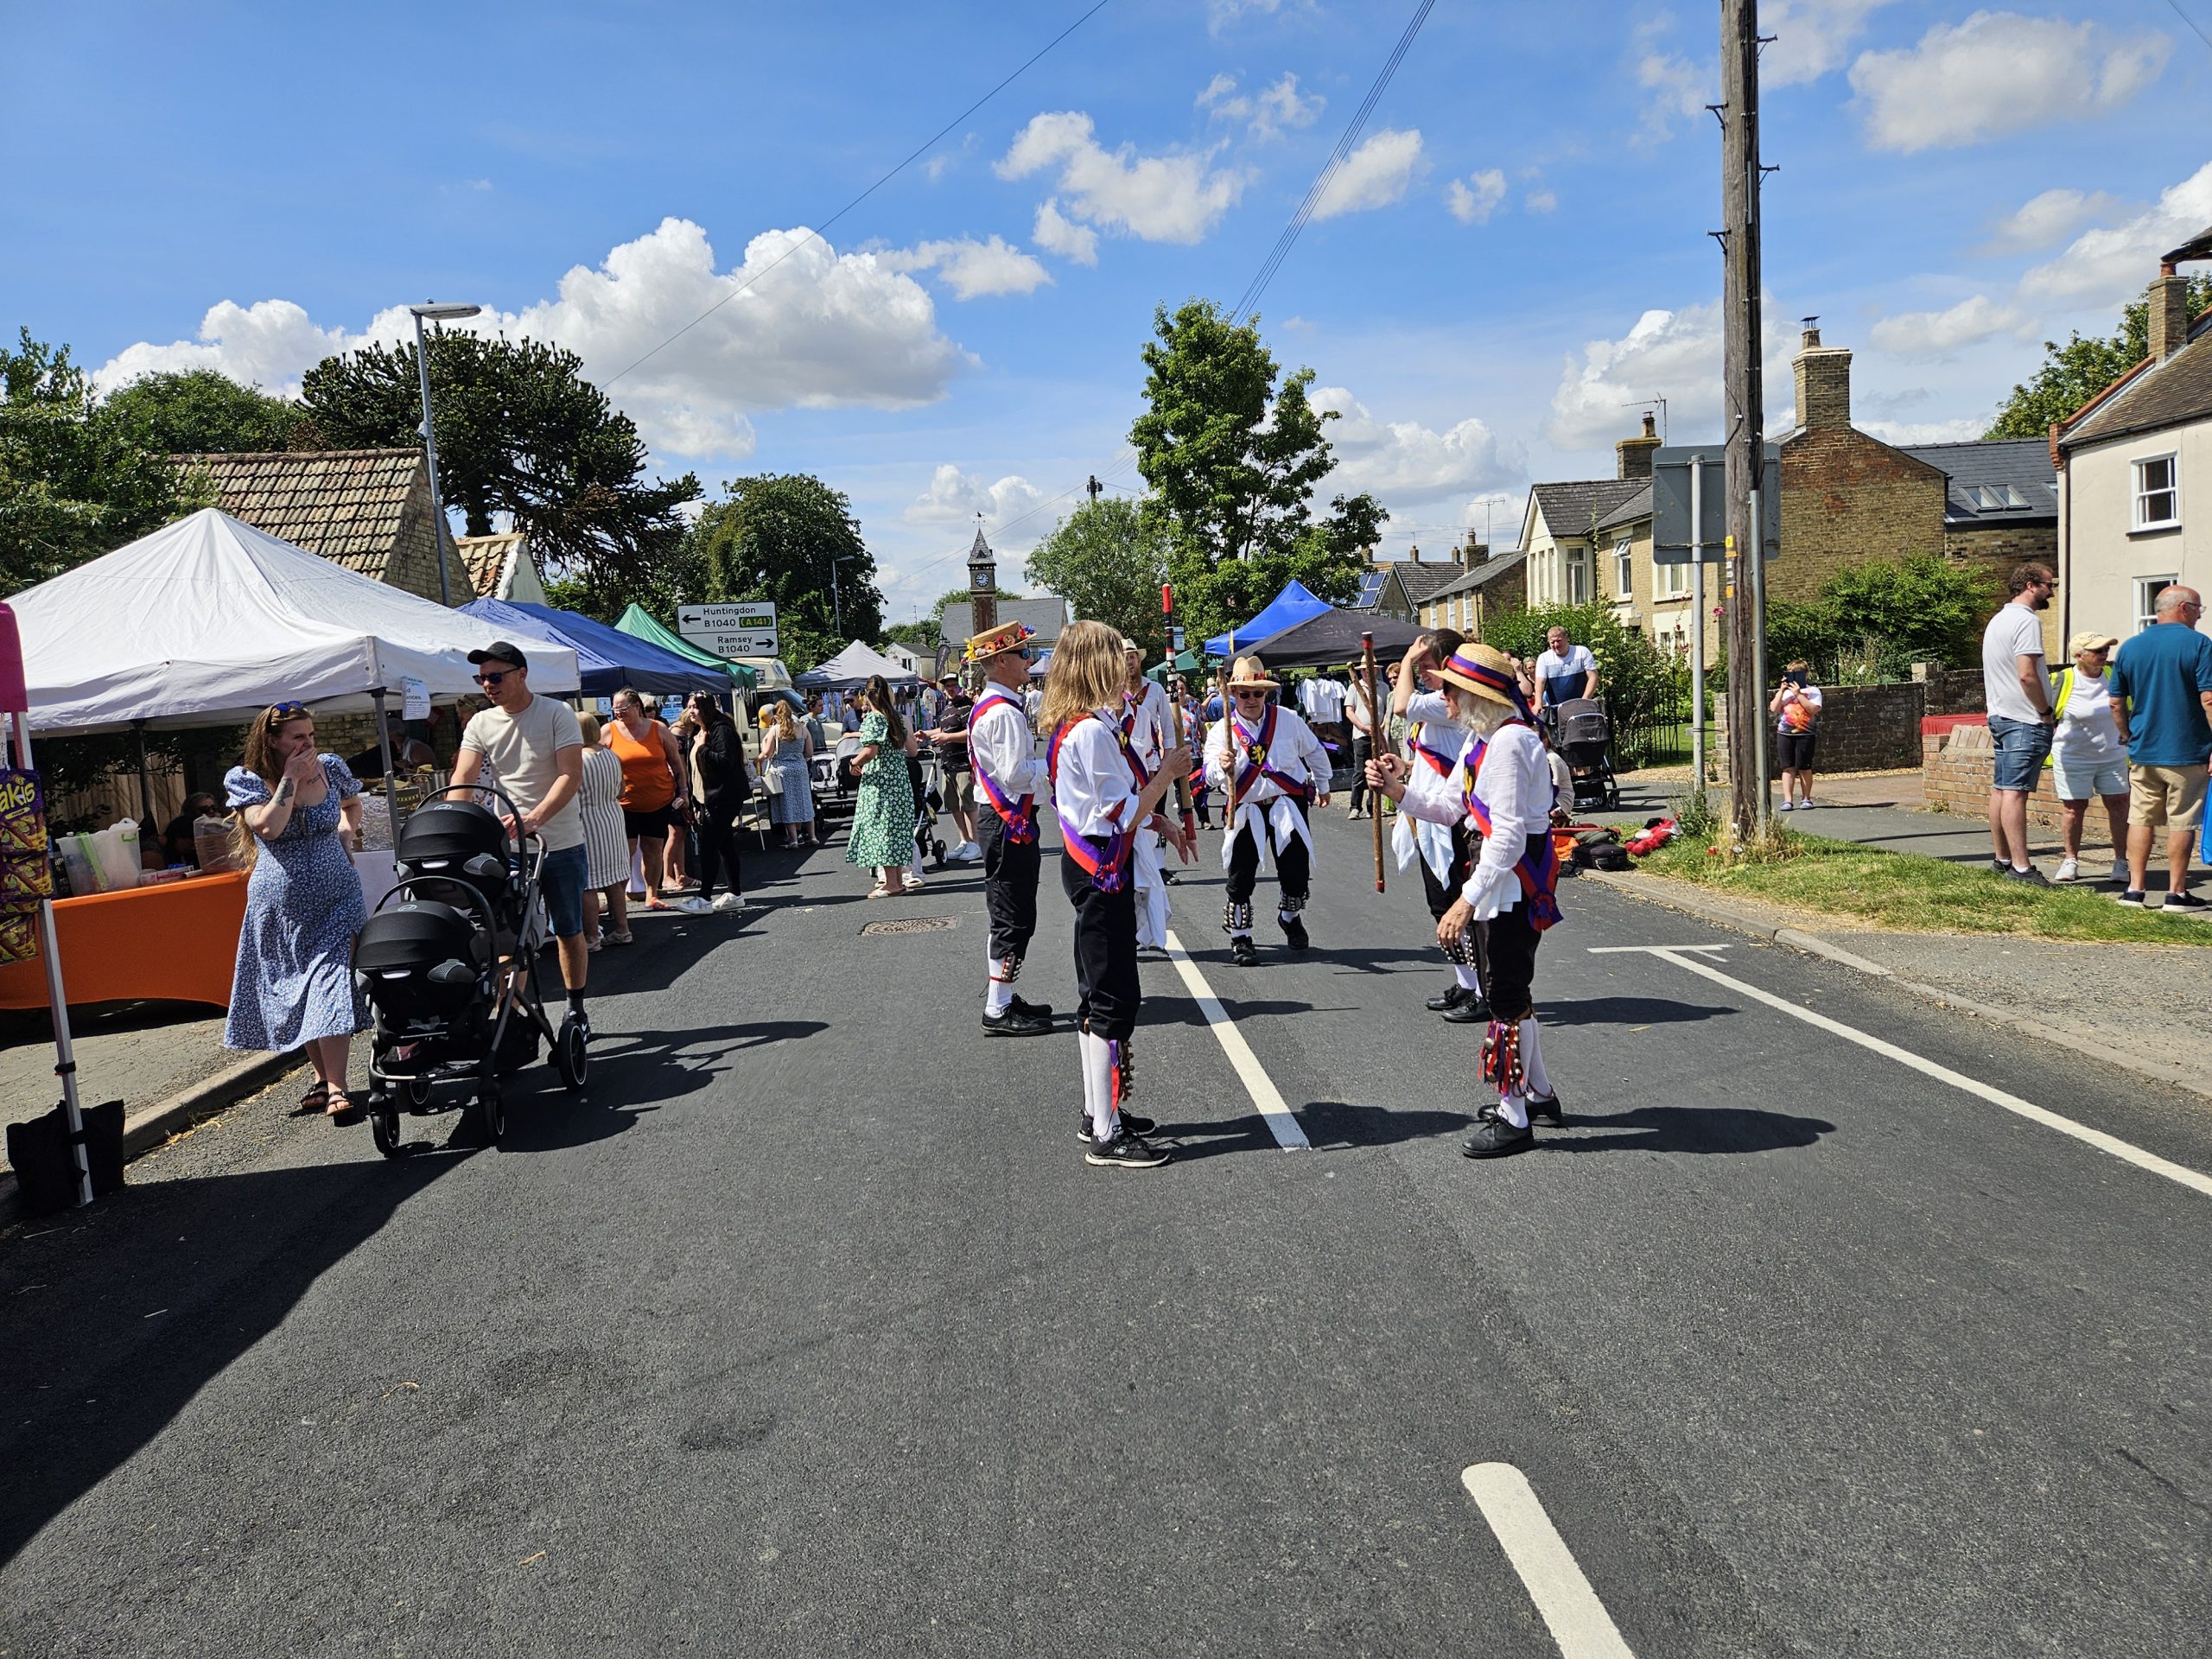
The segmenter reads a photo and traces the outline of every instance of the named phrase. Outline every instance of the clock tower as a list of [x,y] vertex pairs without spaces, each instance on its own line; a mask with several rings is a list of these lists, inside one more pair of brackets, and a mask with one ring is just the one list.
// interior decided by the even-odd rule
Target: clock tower
[[995,557],[984,536],[979,516],[977,528],[968,558],[971,612],[970,634],[981,634],[997,625]]

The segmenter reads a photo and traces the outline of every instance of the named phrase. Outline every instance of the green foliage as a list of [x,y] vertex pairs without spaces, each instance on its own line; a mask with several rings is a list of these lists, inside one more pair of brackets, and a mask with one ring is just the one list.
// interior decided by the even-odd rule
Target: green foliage
[[[2126,307],[2120,327],[2109,338],[2084,337],[2076,330],[2065,344],[2044,341],[2045,361],[2028,381],[2017,385],[1985,435],[1988,439],[2044,437],[2053,423],[2069,417],[2097,393],[2148,355],[2148,304],[2145,299]],[[2191,315],[2212,306],[2212,274],[2188,277],[2188,302]]]
[[941,626],[934,617],[888,626],[883,637],[887,642],[906,645],[919,656],[934,652],[942,643]]
[[[552,573],[568,580],[563,592],[586,597],[585,609],[599,615],[652,591],[656,570],[675,555],[686,532],[677,509],[702,494],[696,475],[645,482],[646,452],[633,423],[581,375],[577,355],[531,340],[512,341],[439,330],[429,335],[429,353],[441,492],[447,504],[462,508],[469,535],[490,534],[495,512],[506,512]],[[420,396],[416,353],[409,343],[395,348],[373,346],[319,363],[302,379],[306,407],[321,435],[333,447],[407,448],[419,442]]]
[[[882,596],[875,583],[875,565],[845,495],[808,474],[767,474],[734,480],[725,486],[725,498],[709,505],[691,532],[702,558],[707,597],[715,601],[770,601],[777,604],[783,658],[795,673],[811,668],[853,640],[883,639]],[[833,608],[832,569],[837,584]]]
[[12,594],[125,543],[202,503],[200,495],[162,456],[149,449],[131,425],[98,401],[87,377],[71,361],[68,347],[54,348],[35,340],[24,327],[15,352],[0,347],[0,594]]
[[312,449],[323,447],[319,432],[301,404],[238,383],[215,370],[148,374],[114,392],[105,402],[109,411],[130,427],[146,448],[159,455]]
[[1027,557],[1029,578],[1072,605],[1076,618],[1102,621],[1145,645],[1147,662],[1165,649],[1166,637],[1160,588],[1168,579],[1170,541],[1165,524],[1129,498],[1109,497],[1084,504],[1059,523]]
[[1818,599],[1810,602],[1769,601],[1767,658],[1771,669],[1801,657],[1810,664],[1816,683],[1859,684],[1900,681],[1916,661],[1964,664],[1976,659],[1980,630],[2001,597],[1995,579],[1983,570],[1925,554],[1903,561],[1877,561],[1835,570],[1823,583]]
[[1554,626],[1565,626],[1572,642],[1587,646],[1598,664],[1600,692],[1616,734],[1673,717],[1675,710],[1687,708],[1689,676],[1686,662],[1661,649],[1640,631],[1623,626],[1609,603],[1595,602],[1581,605],[1560,605],[1504,613],[1486,618],[1482,632],[1484,642],[1530,664],[1544,651],[1548,631]]

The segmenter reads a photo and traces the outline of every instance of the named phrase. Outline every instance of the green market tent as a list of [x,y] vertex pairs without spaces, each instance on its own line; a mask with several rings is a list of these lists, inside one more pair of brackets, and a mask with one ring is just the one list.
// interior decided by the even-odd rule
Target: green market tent
[[722,670],[732,675],[740,688],[752,689],[759,678],[754,669],[713,655],[664,627],[635,602],[631,603],[614,626],[620,631],[704,666]]
[[1190,675],[1202,667],[1199,658],[1187,651],[1175,654],[1172,660],[1157,664],[1146,671],[1147,677],[1164,683],[1166,676],[1170,671]]

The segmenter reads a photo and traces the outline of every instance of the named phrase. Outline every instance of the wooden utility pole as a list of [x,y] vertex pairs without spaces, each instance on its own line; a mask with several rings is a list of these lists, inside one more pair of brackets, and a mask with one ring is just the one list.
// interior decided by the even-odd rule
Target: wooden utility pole
[[1738,839],[1748,839],[1768,823],[1764,669],[1764,550],[1758,543],[1764,453],[1761,306],[1760,184],[1757,0],[1721,0],[1719,10],[1725,270],[1724,292],[1725,480],[1732,588],[1727,600],[1729,752],[1734,830]]

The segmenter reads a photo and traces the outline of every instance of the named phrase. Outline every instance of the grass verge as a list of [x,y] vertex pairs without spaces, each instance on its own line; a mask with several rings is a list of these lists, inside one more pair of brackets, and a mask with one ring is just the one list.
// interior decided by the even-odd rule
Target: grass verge
[[1865,925],[1898,931],[2015,935],[2061,940],[2212,946],[2212,921],[2163,918],[2153,910],[2136,912],[2113,903],[2109,887],[2033,887],[2005,880],[1980,864],[1966,865],[1781,830],[1774,850],[1755,857],[1737,858],[1709,852],[1706,840],[1685,836],[1637,863],[1637,868],[1744,898],[1850,918]]

